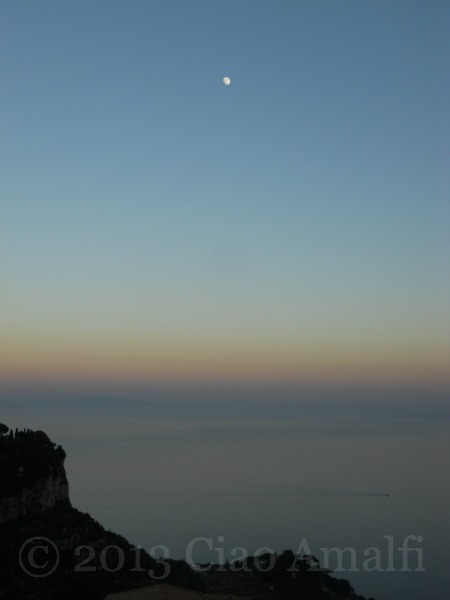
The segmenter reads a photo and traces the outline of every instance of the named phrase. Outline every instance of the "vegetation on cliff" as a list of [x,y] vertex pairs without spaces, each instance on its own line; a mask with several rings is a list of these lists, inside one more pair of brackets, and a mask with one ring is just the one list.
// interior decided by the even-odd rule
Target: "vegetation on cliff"
[[[29,515],[0,524],[0,599],[5,600],[78,600],[101,600],[109,593],[148,585],[164,576],[166,568],[142,550],[134,547],[123,537],[105,529],[89,515],[70,507],[60,505],[54,509],[35,515]],[[179,561],[170,561],[170,573],[164,582],[192,589],[202,589],[202,583],[185,562]],[[31,558],[38,566],[49,562],[48,568],[49,574],[44,576],[39,568],[35,575],[29,563]],[[34,538],[37,545],[46,546],[41,553],[39,549],[30,556],[33,546],[28,542]],[[117,570],[119,553],[125,559]],[[52,543],[57,549],[57,561],[55,557]]]

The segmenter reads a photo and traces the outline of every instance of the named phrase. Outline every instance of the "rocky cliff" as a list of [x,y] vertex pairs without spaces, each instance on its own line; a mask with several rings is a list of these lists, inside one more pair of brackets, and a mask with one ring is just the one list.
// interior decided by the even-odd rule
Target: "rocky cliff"
[[70,505],[68,483],[64,467],[65,454],[61,447],[53,444],[44,432],[27,430],[12,432],[3,426],[3,432],[0,438],[0,522],[11,520],[26,515],[39,513],[49,509],[53,509],[59,503],[66,503]]

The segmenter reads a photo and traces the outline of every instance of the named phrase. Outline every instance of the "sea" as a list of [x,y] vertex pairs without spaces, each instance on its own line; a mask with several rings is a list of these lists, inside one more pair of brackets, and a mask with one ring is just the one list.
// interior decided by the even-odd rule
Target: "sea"
[[244,556],[291,549],[295,553],[312,555],[336,577],[349,580],[356,593],[379,600],[439,600],[450,597],[449,541],[450,537],[450,404],[443,390],[394,388],[272,387],[212,385],[185,388],[157,386],[151,389],[114,392],[64,389],[47,393],[1,390],[0,421],[13,428],[42,429],[68,453],[65,463],[73,506],[91,515],[104,526],[160,558],[184,559],[194,565],[238,560]]

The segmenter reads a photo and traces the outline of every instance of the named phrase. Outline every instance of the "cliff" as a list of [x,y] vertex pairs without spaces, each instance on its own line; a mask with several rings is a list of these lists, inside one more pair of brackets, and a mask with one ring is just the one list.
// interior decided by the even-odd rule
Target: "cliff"
[[54,444],[44,432],[27,430],[14,432],[3,425],[0,430],[4,432],[0,436],[0,522],[11,520],[29,514],[36,514],[55,507],[59,503],[65,503],[70,505],[68,483],[64,467],[65,454],[61,447]]
[[[333,578],[325,571],[310,570],[308,560],[287,550],[281,554],[246,558],[238,564],[213,565],[199,571],[182,560],[156,559],[143,550],[134,546],[121,536],[106,530],[88,514],[82,513],[71,506],[64,466],[65,452],[60,446],[56,446],[43,431],[12,431],[0,423],[0,600],[79,600],[103,600],[107,594],[140,588],[145,596],[149,587],[155,586],[155,594],[161,584],[212,595],[234,595],[253,600],[365,600],[354,592],[348,581]],[[262,560],[272,564],[272,569],[261,569]]]

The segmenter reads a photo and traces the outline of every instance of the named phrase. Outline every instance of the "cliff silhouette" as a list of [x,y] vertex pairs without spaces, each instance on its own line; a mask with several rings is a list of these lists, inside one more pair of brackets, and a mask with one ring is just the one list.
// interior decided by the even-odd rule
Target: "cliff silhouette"
[[64,467],[65,453],[61,446],[56,446],[43,431],[24,430],[6,433],[3,424],[3,433],[0,437],[0,522],[11,520],[30,513],[34,514],[55,508],[57,504],[63,504],[70,505],[68,483]]
[[[239,564],[211,565],[198,571],[184,561],[171,559],[157,560],[119,535],[105,529],[89,515],[72,507],[69,497],[69,487],[64,467],[65,451],[50,440],[43,431],[13,431],[0,423],[0,600],[103,600],[107,595],[118,594],[117,598],[137,597],[148,598],[205,598],[243,597],[254,600],[366,600],[354,592],[348,581],[334,578],[329,573],[310,566],[309,557],[296,556],[290,549],[278,555],[248,557]],[[262,563],[270,563],[271,569],[261,568]]]

